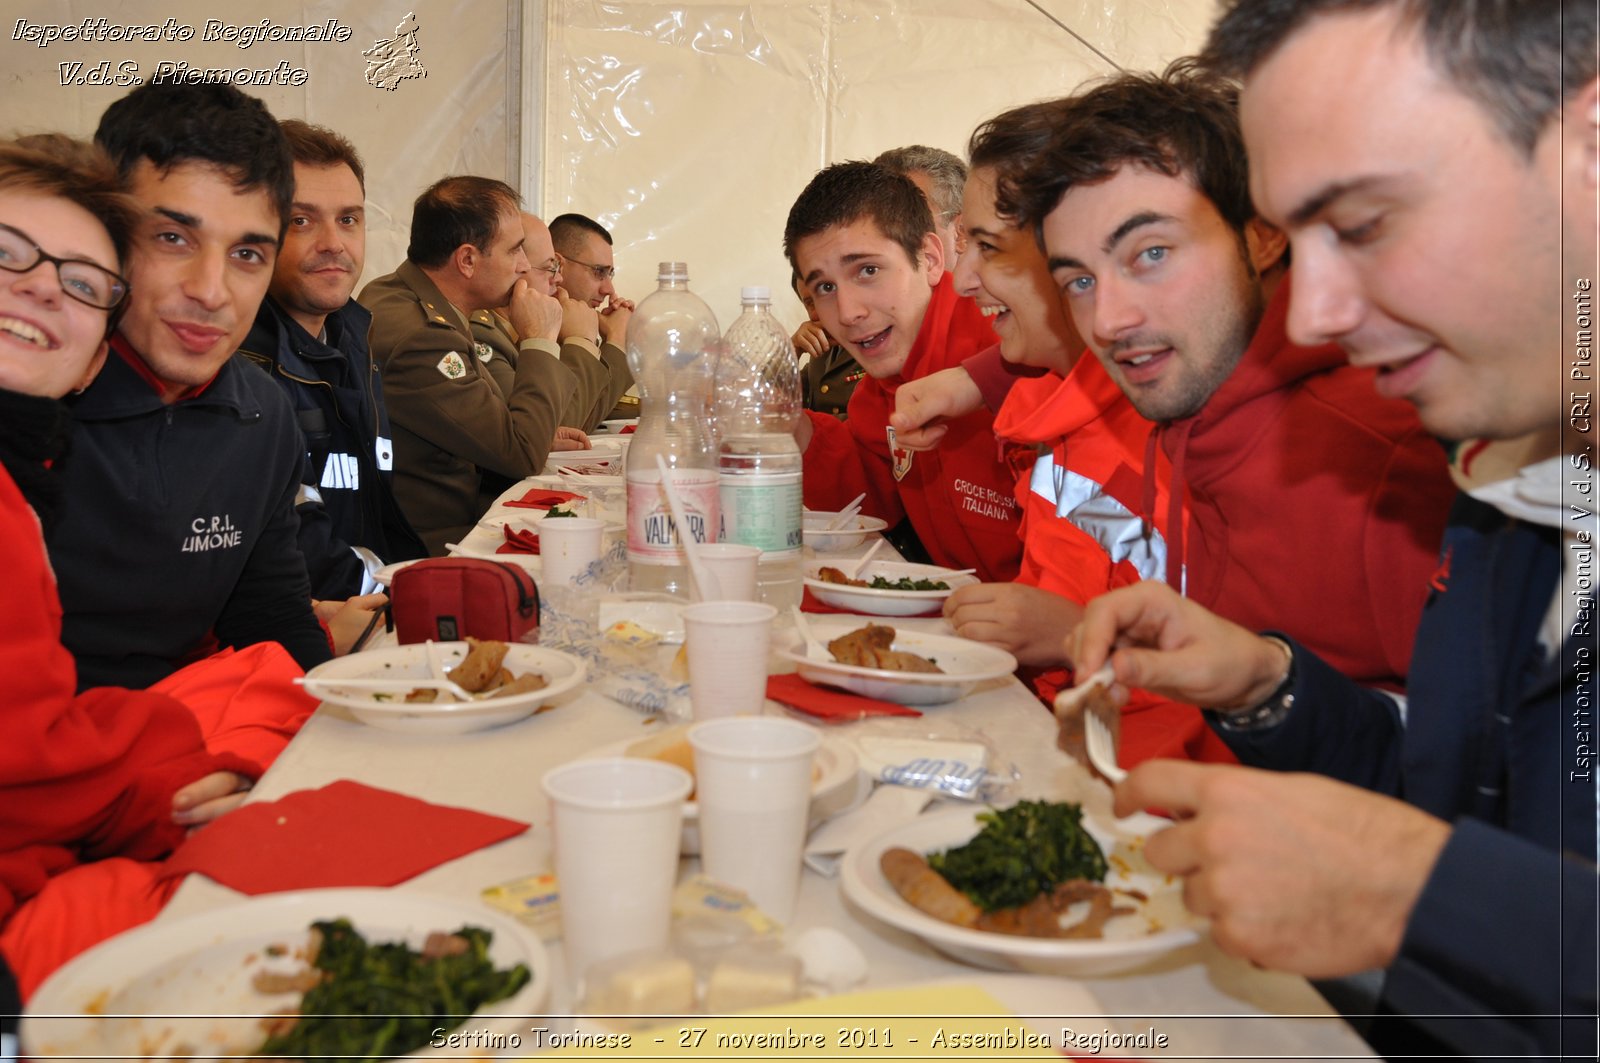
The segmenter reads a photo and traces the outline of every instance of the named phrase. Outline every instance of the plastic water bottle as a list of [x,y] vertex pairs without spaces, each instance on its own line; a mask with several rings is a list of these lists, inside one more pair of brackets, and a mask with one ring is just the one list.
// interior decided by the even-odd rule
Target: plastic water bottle
[[689,533],[699,543],[716,541],[720,501],[716,448],[712,428],[714,374],[721,345],[717,320],[708,306],[688,289],[688,269],[684,263],[660,263],[657,290],[639,303],[628,325],[626,352],[640,398],[640,420],[626,455],[628,555],[632,589],[659,591],[688,597],[691,583],[680,537],[686,533],[673,519],[657,463],[657,455],[665,457],[673,485],[682,499]]
[[789,335],[770,312],[770,289],[755,285],[741,289],[742,313],[727,330],[716,374],[716,402],[723,541],[758,546],[763,551],[757,568],[760,600],[784,609],[801,601],[802,493],[802,458],[792,434],[802,410],[798,361]]

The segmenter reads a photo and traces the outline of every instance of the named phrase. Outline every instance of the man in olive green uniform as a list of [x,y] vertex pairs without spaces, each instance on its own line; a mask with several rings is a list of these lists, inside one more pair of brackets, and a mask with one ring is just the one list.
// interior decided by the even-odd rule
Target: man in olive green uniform
[[812,298],[797,275],[792,275],[792,287],[806,309],[808,319],[794,333],[792,341],[798,354],[809,355],[808,360],[802,368],[802,404],[804,408],[827,414],[841,421],[846,420],[849,402],[857,383],[867,375],[850,352],[834,341],[818,321]]
[[614,406],[606,416],[617,418],[638,416],[637,399],[628,396],[625,406],[622,401],[633,382],[623,352],[628,322],[635,304],[618,293],[614,286],[615,272],[612,235],[600,223],[582,214],[565,213],[548,223],[554,247],[562,263],[562,286],[567,296],[596,310],[599,316],[597,343],[603,355],[613,367],[612,388]]
[[[381,370],[395,444],[395,494],[405,514],[434,555],[469,531],[485,510],[479,492],[485,472],[516,480],[540,472],[557,436],[557,427],[575,390],[576,378],[559,360],[560,302],[531,284],[517,194],[501,181],[466,176],[445,178],[423,192],[414,205],[408,256],[395,272],[366,286],[359,301],[373,313],[368,345]],[[519,335],[529,337],[504,392],[477,355],[468,316],[474,311],[505,305]]]
[[[621,345],[611,342],[610,335],[623,336],[632,307],[617,309],[605,319],[587,303],[570,297],[563,289],[562,264],[554,249],[549,229],[537,216],[524,212],[521,216],[526,243],[525,251],[533,268],[529,278],[531,286],[561,300],[564,314],[559,332],[560,359],[577,377],[577,389],[560,423],[585,432],[594,431],[632,382]],[[479,355],[503,389],[509,386],[521,342],[502,309],[475,311],[470,319]]]

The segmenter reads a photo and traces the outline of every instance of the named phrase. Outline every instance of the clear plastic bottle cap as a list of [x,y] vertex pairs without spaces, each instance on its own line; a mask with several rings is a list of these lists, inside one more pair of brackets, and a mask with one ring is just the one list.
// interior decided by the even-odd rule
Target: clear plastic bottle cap
[[741,303],[759,302],[770,303],[771,299],[771,291],[769,286],[763,285],[741,287]]
[[688,265],[683,262],[661,262],[658,266],[658,281],[665,280],[681,280],[686,282],[688,278]]

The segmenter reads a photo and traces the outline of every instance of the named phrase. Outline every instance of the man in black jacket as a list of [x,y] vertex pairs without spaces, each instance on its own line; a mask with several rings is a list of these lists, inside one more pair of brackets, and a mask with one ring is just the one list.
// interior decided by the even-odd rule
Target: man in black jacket
[[300,517],[299,543],[306,560],[315,598],[338,599],[373,590],[372,574],[384,563],[426,556],[425,548],[400,511],[392,494],[393,448],[380,377],[366,345],[370,313],[351,297],[363,267],[365,243],[364,168],[352,143],[334,131],[293,119],[280,123],[294,159],[295,194],[270,288],[240,352],[268,373],[291,398],[305,443],[307,463],[296,508]]
[[145,84],[109,107],[96,132],[147,213],[128,261],[132,293],[103,371],[72,405],[77,427],[71,454],[63,463],[63,517],[48,541],[64,611],[63,640],[78,661],[80,686],[146,686],[218,648],[277,640],[307,669],[331,656],[329,643],[314,614],[293,508],[305,456],[292,410],[281,391],[235,355],[266,291],[293,191],[291,163],[281,130],[260,102],[227,85]]

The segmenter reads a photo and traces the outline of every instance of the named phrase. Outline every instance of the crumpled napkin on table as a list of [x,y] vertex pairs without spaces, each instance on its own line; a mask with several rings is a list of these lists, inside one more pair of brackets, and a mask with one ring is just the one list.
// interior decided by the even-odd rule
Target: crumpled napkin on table
[[767,697],[797,711],[814,717],[835,721],[854,720],[869,716],[921,716],[921,711],[896,703],[872,698],[837,689],[817,686],[805,680],[795,673],[769,676],[767,684]]
[[547,510],[555,506],[566,502],[585,499],[584,495],[568,491],[533,488],[517,499],[507,501],[503,504],[511,507]]
[[513,529],[509,524],[502,528],[504,541],[496,550],[496,554],[540,554],[540,545],[539,536],[533,531],[526,529]]

